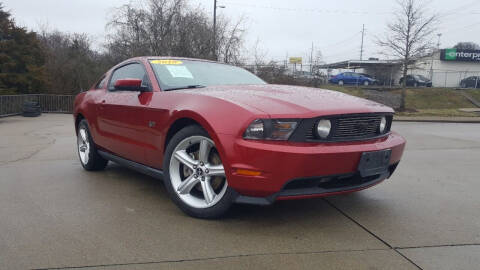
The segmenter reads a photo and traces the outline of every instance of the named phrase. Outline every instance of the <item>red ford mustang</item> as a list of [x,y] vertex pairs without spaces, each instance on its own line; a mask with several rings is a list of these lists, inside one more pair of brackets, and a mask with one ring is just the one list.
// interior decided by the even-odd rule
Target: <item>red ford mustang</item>
[[178,207],[191,216],[203,218],[215,218],[226,212],[233,203],[270,204],[275,201],[326,196],[356,191],[370,187],[391,176],[400,161],[406,141],[390,129],[394,112],[391,108],[366,100],[333,91],[302,87],[270,85],[244,69],[224,64],[202,60],[179,58],[141,57],[128,60],[112,68],[90,90],[77,95],[74,106],[74,114],[79,156],[82,166],[87,170],[100,170],[105,168],[109,160],[129,167],[152,176],[163,179],[169,194]]

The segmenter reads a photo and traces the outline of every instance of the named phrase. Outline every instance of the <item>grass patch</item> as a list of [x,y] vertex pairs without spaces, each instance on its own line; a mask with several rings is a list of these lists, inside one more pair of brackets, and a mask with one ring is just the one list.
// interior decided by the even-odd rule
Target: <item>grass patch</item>
[[468,108],[473,107],[473,104],[460,94],[461,93],[457,90],[441,88],[423,88],[419,89],[407,89],[406,107],[410,109],[420,110],[439,109],[449,109]]
[[438,117],[476,117],[480,116],[476,113],[472,112],[464,112],[460,111],[457,109],[420,109],[415,112],[397,112],[396,115],[401,116],[419,117],[426,116],[431,117],[429,116]]
[[[461,95],[461,91],[448,88],[408,88],[407,91],[406,103],[407,111],[396,114],[400,116],[427,116],[450,117],[471,117],[480,116],[479,114],[472,112],[464,112],[457,110],[461,108],[471,108],[476,107],[467,99]],[[336,85],[325,85],[320,88],[333,90],[360,97],[366,97],[361,88],[340,86]],[[474,89],[466,91],[467,93],[480,102],[480,90]],[[389,90],[390,93],[401,95],[401,89],[396,89],[394,90]]]
[[472,90],[468,89],[470,90],[466,90],[464,91],[476,100],[476,101],[480,102],[480,89],[470,89]]

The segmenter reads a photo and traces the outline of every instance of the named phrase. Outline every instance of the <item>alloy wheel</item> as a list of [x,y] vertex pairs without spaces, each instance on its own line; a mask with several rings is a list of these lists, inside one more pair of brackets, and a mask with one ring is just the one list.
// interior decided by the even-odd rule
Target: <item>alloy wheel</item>
[[89,160],[90,148],[90,144],[88,138],[88,133],[84,127],[80,128],[78,133],[77,140],[78,150],[81,162],[85,165],[87,164]]
[[175,148],[171,157],[169,167],[170,180],[173,188],[179,198],[188,205],[195,208],[207,208],[216,205],[222,198],[227,190],[228,184],[225,174],[224,168],[214,143],[211,139],[203,136],[191,136],[181,141]]

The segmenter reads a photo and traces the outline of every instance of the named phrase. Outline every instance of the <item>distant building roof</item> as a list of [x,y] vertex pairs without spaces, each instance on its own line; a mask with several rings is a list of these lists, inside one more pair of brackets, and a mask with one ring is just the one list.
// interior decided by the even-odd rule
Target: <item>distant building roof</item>
[[336,69],[343,68],[347,69],[368,67],[376,65],[376,66],[380,65],[389,66],[401,65],[403,61],[399,60],[346,60],[346,61],[324,64],[319,66],[319,68],[331,68]]

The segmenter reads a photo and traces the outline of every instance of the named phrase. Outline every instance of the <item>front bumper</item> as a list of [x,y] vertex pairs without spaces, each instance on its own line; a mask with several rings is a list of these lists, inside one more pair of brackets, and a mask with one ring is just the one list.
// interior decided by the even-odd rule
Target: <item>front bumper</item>
[[[394,171],[402,156],[406,140],[395,132],[391,132],[388,136],[374,140],[364,141],[333,143],[303,143],[252,141],[240,139],[230,135],[220,135],[219,137],[223,150],[228,166],[226,172],[229,185],[238,193],[237,202],[244,203],[269,204],[276,200],[297,199],[332,195],[360,190],[377,184],[390,176]],[[372,177],[362,178],[358,175],[358,165],[363,152],[379,151],[379,150],[391,149],[390,166],[387,172]],[[262,175],[256,176],[248,176],[237,174],[237,169],[260,171]]]

